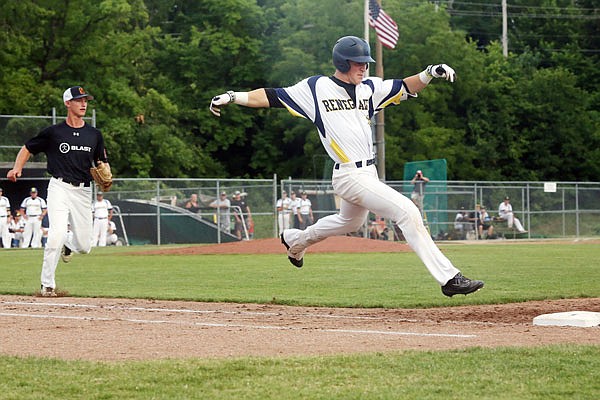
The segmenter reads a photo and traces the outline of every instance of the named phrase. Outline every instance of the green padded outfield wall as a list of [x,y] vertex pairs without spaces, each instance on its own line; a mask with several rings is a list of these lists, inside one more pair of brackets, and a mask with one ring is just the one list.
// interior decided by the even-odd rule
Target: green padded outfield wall
[[425,186],[424,209],[426,220],[430,230],[431,235],[435,237],[442,230],[447,230],[448,215],[447,212],[436,210],[447,210],[448,199],[447,196],[447,161],[444,159],[429,160],[409,162],[404,165],[404,174],[403,179],[406,183],[404,184],[403,193],[410,198],[413,186],[410,182],[414,176],[417,170],[421,170],[424,176],[430,179],[430,183]]

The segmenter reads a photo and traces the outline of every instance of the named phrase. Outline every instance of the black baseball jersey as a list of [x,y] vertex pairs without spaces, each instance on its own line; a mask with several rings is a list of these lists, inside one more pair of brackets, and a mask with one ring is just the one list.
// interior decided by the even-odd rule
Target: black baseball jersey
[[75,183],[90,182],[92,178],[89,171],[95,160],[108,161],[101,131],[85,123],[83,127],[79,128],[70,127],[65,121],[44,129],[35,137],[27,141],[25,145],[29,152],[33,154],[44,152],[47,157],[47,172],[57,178],[63,178],[66,182]]

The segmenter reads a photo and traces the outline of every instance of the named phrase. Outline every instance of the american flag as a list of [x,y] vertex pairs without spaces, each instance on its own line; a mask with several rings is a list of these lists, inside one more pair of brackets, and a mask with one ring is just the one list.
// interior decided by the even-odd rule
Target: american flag
[[398,38],[399,38],[398,27],[394,20],[386,14],[384,10],[379,5],[376,0],[369,0],[369,25],[374,28],[381,43],[385,46],[392,49],[395,48]]

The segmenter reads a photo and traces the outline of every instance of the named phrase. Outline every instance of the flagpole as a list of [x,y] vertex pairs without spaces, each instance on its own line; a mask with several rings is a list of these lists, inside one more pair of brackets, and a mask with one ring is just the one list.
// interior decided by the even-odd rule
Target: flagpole
[[[384,110],[381,110],[376,116],[376,133],[375,137],[376,139],[375,144],[377,151],[377,167],[379,178],[380,180],[385,181],[386,177],[386,169],[385,165],[386,161],[385,152],[385,127]],[[377,36],[376,45],[376,76],[384,79],[384,70],[382,52],[383,54],[382,43]],[[381,7],[381,0],[377,0],[378,3]]]
[[[386,169],[385,165],[386,161],[385,152],[385,127],[384,110],[381,110],[376,116],[376,137],[377,159],[377,167],[379,178],[380,180],[385,181],[386,177]],[[382,44],[379,38],[376,42],[376,76],[383,79],[384,75],[382,52]]]
[[[370,39],[370,33],[369,28],[370,30],[369,21],[369,0],[364,0],[364,22],[363,20],[364,26],[364,38],[367,43],[369,43]],[[369,77],[369,71],[368,68],[365,72],[365,77]]]

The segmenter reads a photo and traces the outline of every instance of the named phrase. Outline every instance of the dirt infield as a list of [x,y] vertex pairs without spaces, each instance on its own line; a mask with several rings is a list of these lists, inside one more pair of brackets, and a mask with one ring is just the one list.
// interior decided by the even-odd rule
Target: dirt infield
[[[373,309],[294,307],[273,305],[60,297],[52,298],[17,296],[0,296],[0,354],[108,361],[199,357],[214,358],[250,356],[326,355],[418,349],[422,350],[506,346],[534,346],[546,344],[571,343],[600,345],[600,328],[550,327],[532,326],[532,319],[539,314],[569,311],[600,311],[600,298],[541,301],[501,305],[467,306],[426,309]],[[160,250],[179,254],[266,253],[282,253],[281,245],[276,239],[209,246],[198,246]],[[405,245],[352,238],[331,238],[311,248],[311,252],[328,251],[410,251]]]

